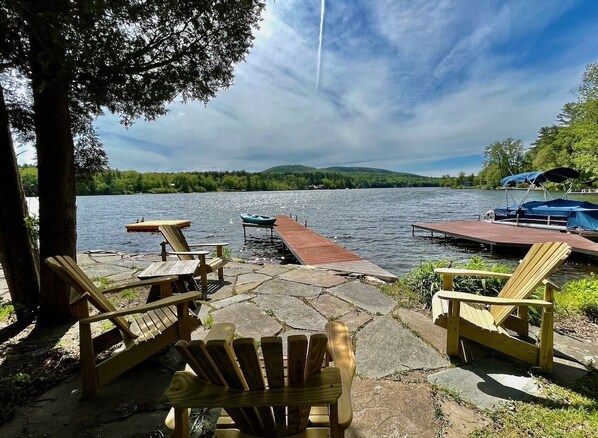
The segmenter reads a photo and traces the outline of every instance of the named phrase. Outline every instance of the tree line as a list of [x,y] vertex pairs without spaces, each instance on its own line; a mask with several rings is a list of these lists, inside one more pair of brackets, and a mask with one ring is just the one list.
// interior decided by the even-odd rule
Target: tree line
[[[443,180],[438,178],[396,173],[381,174],[372,172],[348,173],[320,171],[308,172],[290,172],[274,173],[266,172],[252,173],[244,171],[223,171],[160,173],[150,172],[144,173],[131,170],[124,171],[109,169],[82,179],[77,183],[76,193],[80,196],[91,195],[111,195],[145,193],[177,193],[227,191],[263,191],[286,190],[308,190],[316,187],[331,189],[408,187],[435,187],[443,185]],[[21,179],[26,196],[38,196],[36,168],[32,166],[20,167]]]
[[557,123],[540,128],[538,136],[529,149],[525,150],[521,140],[510,138],[492,143],[485,148],[485,161],[476,181],[476,185],[495,187],[499,184],[500,179],[508,175],[537,170],[547,170],[557,167],[571,167],[580,172],[580,180],[573,183],[579,188],[590,187],[598,187],[598,63],[593,63],[586,66],[577,94],[577,100],[565,104],[556,118]]

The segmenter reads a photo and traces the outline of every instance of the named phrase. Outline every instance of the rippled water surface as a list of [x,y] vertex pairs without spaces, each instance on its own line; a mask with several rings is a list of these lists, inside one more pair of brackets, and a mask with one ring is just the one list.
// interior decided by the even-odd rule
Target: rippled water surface
[[[431,188],[398,188],[392,189],[203,193],[150,195],[98,196],[78,197],[78,249],[82,251],[98,249],[115,249],[125,252],[159,252],[160,235],[148,233],[127,233],[124,226],[142,217],[146,220],[165,219],[189,219],[193,225],[183,231],[189,242],[214,241],[228,241],[234,257],[249,259],[280,260],[280,243],[270,241],[265,229],[248,229],[248,240],[244,242],[240,213],[257,213],[269,215],[290,214],[313,229],[363,257],[400,276],[418,265],[421,260],[447,259],[459,261],[479,255],[485,258],[499,259],[514,264],[522,256],[520,252],[492,253],[479,244],[448,244],[439,239],[429,240],[429,233],[420,231],[413,237],[411,231],[411,223],[438,221],[472,219],[494,207],[506,205],[505,194],[501,191],[464,190]],[[577,259],[561,270],[561,276],[578,275],[580,271],[595,270],[596,266]]]

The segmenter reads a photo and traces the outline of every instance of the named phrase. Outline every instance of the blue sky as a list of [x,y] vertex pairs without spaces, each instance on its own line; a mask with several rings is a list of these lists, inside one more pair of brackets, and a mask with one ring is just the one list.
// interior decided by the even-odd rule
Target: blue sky
[[585,65],[598,60],[598,1],[511,1],[327,0],[325,6],[319,81],[317,77],[321,0],[279,0],[268,3],[252,50],[244,62],[236,68],[235,84],[205,106],[199,103],[172,103],[168,115],[152,123],[139,121],[128,130],[120,126],[116,116],[104,116],[95,123],[107,150],[111,168],[153,171],[236,170],[259,171],[275,165],[296,164],[319,167],[338,165],[375,167],[428,175],[479,171],[485,145],[508,137],[521,138],[528,147],[542,126],[554,123],[563,104],[574,99]]

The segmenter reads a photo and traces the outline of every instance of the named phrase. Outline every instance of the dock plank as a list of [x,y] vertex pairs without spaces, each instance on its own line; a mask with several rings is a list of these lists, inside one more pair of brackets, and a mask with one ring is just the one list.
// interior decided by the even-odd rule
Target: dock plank
[[571,247],[573,252],[598,257],[598,244],[579,235],[549,230],[511,226],[482,221],[453,221],[451,222],[423,223],[414,223],[411,227],[438,233],[457,238],[488,244],[492,246],[517,247],[529,247],[535,243],[548,242],[567,242]]
[[376,277],[389,281],[394,281],[398,278],[393,274],[364,259],[358,255],[324,237],[312,230],[300,224],[288,216],[280,215],[277,218],[275,231],[282,240],[285,247],[289,249],[301,264],[322,267],[327,269],[345,272],[353,272]]

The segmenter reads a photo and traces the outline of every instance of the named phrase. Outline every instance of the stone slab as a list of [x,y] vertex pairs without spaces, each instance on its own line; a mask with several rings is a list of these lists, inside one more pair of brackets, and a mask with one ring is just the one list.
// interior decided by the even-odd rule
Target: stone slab
[[572,387],[576,381],[589,373],[588,369],[583,364],[558,357],[553,357],[553,367],[552,376],[554,381],[564,386]]
[[234,285],[233,290],[235,294],[242,294],[247,293],[254,290],[255,289],[262,283],[260,282],[254,282],[250,283],[247,283],[238,285]]
[[224,270],[226,273],[226,275],[233,276],[237,276],[254,272],[255,270],[255,266],[251,264],[238,264],[233,265],[229,262],[224,266]]
[[327,288],[337,286],[348,281],[344,278],[326,271],[315,269],[297,268],[295,269],[280,275],[279,278],[286,280]]
[[157,257],[155,260],[143,259],[126,259],[121,261],[117,263],[117,265],[134,269],[138,269],[143,270],[150,266],[153,262],[161,260]]
[[315,286],[278,279],[274,279],[263,283],[255,290],[256,293],[270,295],[281,295],[301,297],[317,297],[321,292],[323,288]]
[[116,265],[104,263],[100,264],[99,263],[94,265],[90,265],[82,267],[83,271],[91,278],[103,278],[115,275],[115,274],[130,273],[135,273],[136,271],[132,269]]
[[539,389],[533,378],[529,376],[525,370],[516,368],[504,362],[494,359],[483,363],[479,363],[447,369],[428,376],[430,382],[457,392],[462,397],[482,409],[491,409],[499,404],[510,400],[519,401],[528,401],[538,394]]
[[116,283],[128,282],[133,281],[137,281],[137,275],[140,271],[137,269],[129,269],[128,271],[122,272],[107,276],[106,278]]
[[[598,369],[598,344],[587,341],[580,340],[573,337],[554,332],[553,337],[554,355],[573,358],[589,368]],[[530,333],[537,337],[539,336],[539,328],[530,325]]]
[[251,283],[256,283],[260,284],[266,281],[271,279],[272,277],[266,275],[253,273],[248,273],[246,274],[242,274],[238,276],[235,285],[238,286]]
[[258,307],[266,311],[271,312],[281,321],[290,327],[296,329],[322,331],[328,321],[317,312],[299,299],[293,297],[277,295],[258,295],[254,301]]
[[287,266],[270,264],[266,264],[260,269],[255,272],[257,273],[271,276],[273,277],[278,276],[289,271],[289,270],[293,268]]
[[256,294],[238,294],[227,298],[216,301],[214,300],[210,301],[210,306],[216,309],[220,309],[227,306],[238,303],[250,300],[255,298]]
[[351,311],[351,306],[346,302],[340,299],[330,295],[326,294],[322,294],[322,295],[310,301],[311,306],[312,306],[320,313],[325,317],[330,320],[337,319]]
[[251,302],[241,302],[243,303],[234,304],[212,312],[212,315],[214,323],[227,322],[233,323],[236,327],[236,334],[242,337],[250,337],[258,339],[264,336],[272,336],[276,335],[282,330],[282,326],[278,321]]
[[365,284],[358,281],[353,281],[327,290],[329,293],[369,312],[375,314],[385,315],[392,311],[396,304],[392,298],[385,294],[375,287],[370,285]]
[[432,438],[437,436],[438,426],[435,422],[435,407],[428,385],[420,383],[402,383],[390,381],[373,381],[356,378],[353,383],[352,391],[353,411],[353,420],[351,425],[344,434],[346,438],[367,438],[411,437]]
[[99,250],[95,251],[90,251],[86,253],[90,258],[99,263],[115,263],[119,262],[124,259],[125,254],[114,251],[106,250],[108,251]]
[[419,312],[408,309],[401,308],[396,310],[393,314],[399,317],[399,319],[423,339],[430,344],[440,352],[445,353],[446,351],[446,331],[444,328],[437,326],[432,322],[431,318]]
[[391,316],[385,317],[375,317],[373,321],[357,333],[356,353],[357,371],[360,375],[372,378],[379,378],[391,375],[396,372],[420,369],[435,369],[449,366],[449,361],[430,346],[414,335]]
[[348,327],[350,332],[354,332],[356,331],[370,321],[373,317],[369,313],[362,310],[363,311],[353,311],[346,314],[339,319],[341,321],[345,323]]
[[235,291],[234,286],[232,281],[227,284],[219,288],[214,292],[210,294],[209,295],[209,299],[214,301],[219,300],[230,297],[234,295],[235,295]]

